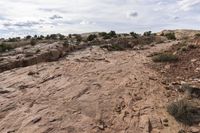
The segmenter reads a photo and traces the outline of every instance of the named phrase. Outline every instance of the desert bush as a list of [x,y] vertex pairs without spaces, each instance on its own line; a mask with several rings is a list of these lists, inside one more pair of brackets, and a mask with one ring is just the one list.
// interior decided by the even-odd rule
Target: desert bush
[[110,31],[109,33],[103,32],[99,33],[99,36],[103,37],[103,39],[106,39],[117,38],[117,35],[115,31]]
[[92,41],[96,38],[98,37],[94,34],[92,34],[87,37],[87,41]]
[[64,40],[65,38],[65,36],[61,34],[58,35],[60,40]]
[[40,38],[42,39],[46,38],[42,35],[40,35]]
[[63,46],[65,47],[69,47],[69,42],[68,41],[64,41]]
[[152,32],[153,31],[146,31],[146,33],[145,31],[143,35],[146,36],[150,36]]
[[28,36],[25,37],[26,40],[28,40],[32,38],[29,34]]
[[30,44],[33,46],[35,46],[37,42],[35,39],[31,39]]
[[48,40],[49,38],[50,40],[50,35],[48,35],[44,38]]
[[107,35],[107,33],[105,32],[101,32],[100,31],[99,36],[103,37]]
[[42,35],[41,35],[37,37],[37,40],[43,40],[45,37]]
[[107,50],[114,51],[120,51],[125,50],[125,49],[122,45],[114,44],[112,45],[111,45],[110,49]]
[[162,53],[160,54],[155,56],[151,59],[155,62],[171,62],[178,61],[178,57],[176,55],[164,53]]
[[196,33],[198,34],[195,34],[195,37],[200,37],[200,33]]
[[16,42],[21,39],[18,37],[15,38],[10,38],[9,37],[8,42]]
[[108,40],[106,39],[111,39],[112,37],[108,34],[104,36],[103,39]]
[[122,33],[124,34],[120,34],[123,35],[125,37],[129,36],[129,34],[127,33]]
[[60,35],[59,39],[62,40],[66,39],[65,38],[65,36],[64,35]]
[[184,100],[181,100],[177,102],[171,103],[171,104],[167,106],[167,112],[171,115],[178,121],[187,125],[193,125],[191,124],[199,123],[200,121],[200,108],[198,108],[193,105],[186,100],[182,99]]
[[189,43],[188,48],[192,49],[196,49],[197,47],[197,45],[191,44],[190,45]]
[[113,44],[109,45],[104,45],[100,47],[103,48],[104,48],[108,50],[109,51],[121,51],[126,49],[121,45]]
[[107,34],[110,35],[112,37],[117,37],[117,35],[115,31],[111,31]]
[[72,35],[70,34],[69,33],[68,38],[72,38]]
[[102,46],[101,48],[105,48],[109,51],[121,51],[131,49],[134,47],[134,43],[130,43],[130,41],[126,39],[112,39],[111,42],[111,44],[107,44]]
[[4,43],[1,43],[0,46],[0,52],[5,52],[10,50],[13,49],[11,46]]
[[34,35],[34,39],[37,39],[38,36],[36,35]]
[[77,42],[80,43],[82,40],[82,36],[78,34],[73,35],[75,36]]
[[169,33],[165,34],[166,37],[170,40],[176,40],[175,33]]
[[56,34],[51,34],[50,37],[50,39],[57,40],[58,39],[58,35]]
[[130,35],[135,38],[138,38],[138,34],[134,32],[130,32]]

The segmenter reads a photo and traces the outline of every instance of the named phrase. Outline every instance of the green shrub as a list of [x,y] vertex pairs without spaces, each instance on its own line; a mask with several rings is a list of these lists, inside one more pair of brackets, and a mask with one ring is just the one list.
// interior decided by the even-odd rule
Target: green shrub
[[188,47],[188,48],[192,49],[196,49],[197,47],[197,46],[193,44],[189,44]]
[[92,34],[88,36],[87,41],[92,41],[96,38],[98,37],[94,34]]
[[121,34],[125,37],[129,36],[129,34],[125,33]]
[[63,46],[65,47],[69,47],[69,42],[68,41],[64,41]]
[[130,35],[135,38],[138,38],[138,34],[134,32],[130,32]]
[[156,62],[171,62],[178,61],[178,57],[177,56],[172,54],[163,53],[158,55],[157,55],[152,58],[153,61]]
[[5,52],[10,50],[13,49],[11,46],[4,43],[1,43],[0,46],[0,52]]
[[106,39],[111,39],[112,37],[108,34],[104,36],[103,39],[108,40]]
[[36,35],[34,35],[34,37],[36,40],[38,36]]
[[152,31],[146,31],[146,33],[145,31],[143,35],[146,36],[150,36],[152,33]]
[[76,34],[74,35],[78,43],[80,43],[82,40],[82,36],[78,34]]
[[43,37],[45,36],[41,35],[37,37],[37,40],[43,40],[45,38]]
[[114,51],[120,51],[125,50],[125,49],[122,45],[114,44],[112,45],[111,45],[110,49],[107,50]]
[[28,36],[25,37],[26,40],[28,40],[32,38],[29,34]]
[[99,36],[104,37],[108,34],[105,32],[101,32],[100,31]]
[[170,40],[176,40],[175,33],[169,33],[165,34],[166,37]]
[[20,37],[15,37],[17,38],[10,38],[9,37],[8,42],[16,42],[20,40]]
[[110,45],[104,45],[100,47],[103,48],[104,48],[108,50],[109,51],[121,51],[126,49],[121,45],[116,44],[112,44]]
[[187,125],[191,125],[197,123],[199,123],[200,121],[200,108],[198,108],[193,105],[187,101],[185,100],[180,100],[180,101],[172,103],[171,104],[167,106],[167,112],[171,115],[178,121]]
[[61,34],[58,34],[60,40],[64,40],[65,38],[65,36]]
[[198,34],[195,34],[195,37],[200,37],[200,33],[196,33]]
[[48,40],[49,38],[50,40],[50,35],[48,35],[44,38]]
[[32,39],[30,43],[32,46],[35,46],[37,42],[35,39]]
[[115,31],[111,31],[107,34],[111,36],[109,37],[117,37],[117,35]]
[[99,36],[103,37],[103,39],[106,39],[117,38],[117,35],[115,31],[110,31],[109,33],[103,32],[99,33]]
[[70,34],[69,33],[68,38],[72,38],[72,35]]
[[51,34],[50,37],[50,39],[57,40],[58,39],[58,35],[56,34]]
[[113,41],[112,41],[111,45],[110,43],[102,46],[101,48],[105,48],[109,51],[121,51],[131,49],[135,46],[134,45],[133,43],[129,43],[129,41],[125,39],[117,39]]

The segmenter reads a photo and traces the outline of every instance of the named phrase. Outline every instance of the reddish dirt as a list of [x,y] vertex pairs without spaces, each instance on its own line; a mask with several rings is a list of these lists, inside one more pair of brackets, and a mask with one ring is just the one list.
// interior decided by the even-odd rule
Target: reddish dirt
[[172,53],[176,53],[176,54],[179,59],[177,62],[169,63],[154,63],[153,66],[157,71],[159,71],[172,82],[175,81],[184,81],[198,79],[200,78],[200,47],[198,46],[195,47],[197,48],[189,48],[185,51],[180,51],[180,45],[174,45],[167,51],[165,52]]

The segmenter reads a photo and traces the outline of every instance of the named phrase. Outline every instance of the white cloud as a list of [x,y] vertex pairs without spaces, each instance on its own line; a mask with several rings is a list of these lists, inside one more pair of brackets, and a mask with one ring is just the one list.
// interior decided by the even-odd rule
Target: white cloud
[[83,20],[79,23],[82,25],[91,25],[96,23],[90,21],[84,20]]
[[179,5],[181,10],[188,11],[192,9],[194,7],[192,6],[200,5],[200,0],[180,0],[182,1],[178,1],[178,5]]
[[172,17],[175,19],[173,20],[177,20],[181,18],[177,16],[176,16]]
[[127,12],[127,17],[130,18],[134,18],[138,16],[138,12],[134,11],[131,11]]
[[63,17],[58,15],[54,15],[50,17],[49,18],[53,20],[58,19],[63,19]]

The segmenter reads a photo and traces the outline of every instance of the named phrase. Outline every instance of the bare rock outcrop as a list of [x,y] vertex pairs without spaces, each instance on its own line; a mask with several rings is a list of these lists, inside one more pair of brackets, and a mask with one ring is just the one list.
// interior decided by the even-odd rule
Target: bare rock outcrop
[[0,55],[0,72],[4,72],[3,71],[12,69],[20,67],[24,67],[36,64],[43,62],[51,61],[55,61],[62,57],[68,53],[75,50],[76,49],[80,49],[84,47],[85,47],[86,44],[84,44],[80,46],[74,46],[72,45],[68,47],[63,46],[63,45],[58,42],[54,42],[56,43],[49,44],[43,43],[45,44],[38,44],[35,46],[26,46],[14,49],[14,50]]
[[[30,66],[0,73],[0,85],[4,89],[0,89],[0,132],[39,133],[81,133],[142,133],[177,133],[181,128],[179,124],[172,120],[166,113],[165,109],[168,99],[164,93],[166,91],[160,82],[157,73],[146,65],[150,61],[147,57],[148,54],[165,49],[173,44],[170,43],[163,43],[149,49],[138,51],[131,51],[109,52],[94,46],[81,51],[77,51],[72,53],[66,57],[54,62],[45,62]],[[168,126],[162,122],[168,117]],[[55,57],[58,57],[59,53],[55,52]]]

